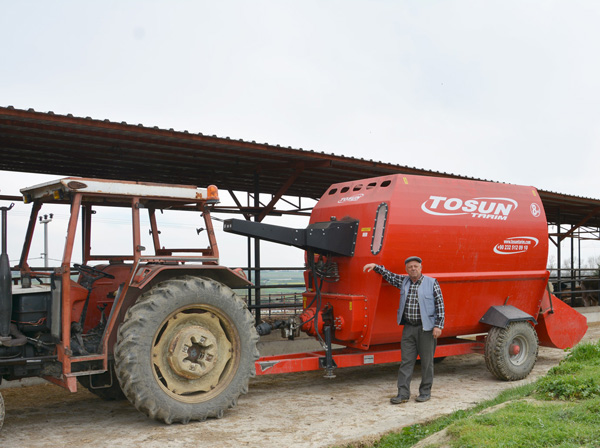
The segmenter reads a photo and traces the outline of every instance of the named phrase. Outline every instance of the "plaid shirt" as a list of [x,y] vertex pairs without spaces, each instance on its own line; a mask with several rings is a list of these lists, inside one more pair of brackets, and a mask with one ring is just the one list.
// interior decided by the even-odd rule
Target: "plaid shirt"
[[420,306],[418,300],[418,289],[422,282],[423,277],[421,276],[417,282],[411,282],[407,296],[407,298],[403,316],[404,320],[410,324],[417,325],[421,323]]
[[[417,282],[411,282],[407,296],[403,317],[404,320],[412,324],[421,324],[420,306],[418,300],[418,289],[422,282],[424,276],[421,276]],[[435,318],[435,326],[443,330],[445,318],[445,313],[442,293],[438,281],[434,281],[434,293],[436,317]],[[400,275],[389,271],[382,266],[377,265],[373,270],[382,275],[383,279],[396,288],[401,289],[402,283],[406,275]]]

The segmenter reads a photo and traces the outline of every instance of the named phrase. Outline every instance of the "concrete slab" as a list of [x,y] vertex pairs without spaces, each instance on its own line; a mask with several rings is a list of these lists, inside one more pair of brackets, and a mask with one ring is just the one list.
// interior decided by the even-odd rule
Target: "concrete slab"
[[575,309],[586,317],[588,324],[591,323],[596,322],[600,322],[600,306],[597,306],[593,307],[581,307],[575,308]]

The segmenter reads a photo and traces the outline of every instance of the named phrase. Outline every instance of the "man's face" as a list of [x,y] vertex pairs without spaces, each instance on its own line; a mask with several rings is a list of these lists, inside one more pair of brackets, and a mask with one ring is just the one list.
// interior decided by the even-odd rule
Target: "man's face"
[[418,280],[421,276],[421,270],[422,266],[420,262],[415,261],[411,261],[405,265],[406,269],[406,270],[411,280]]

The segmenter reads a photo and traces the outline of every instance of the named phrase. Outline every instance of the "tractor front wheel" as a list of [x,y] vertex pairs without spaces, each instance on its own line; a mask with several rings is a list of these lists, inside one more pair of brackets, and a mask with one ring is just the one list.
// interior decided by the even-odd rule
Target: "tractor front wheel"
[[488,334],[485,344],[485,348],[484,352],[487,369],[498,378],[502,380],[513,381],[522,379],[528,376],[535,364],[537,357],[539,344],[537,335],[532,325],[528,321],[511,322],[506,328],[496,327],[492,327]]
[[175,422],[187,423],[191,420],[204,420],[209,417],[221,418],[225,410],[234,406],[240,394],[247,392],[249,378],[255,375],[255,360],[259,358],[256,346],[258,335],[253,324],[253,319],[245,304],[231,289],[216,281],[206,278],[188,276],[164,281],[142,295],[128,311],[119,329],[115,351],[116,373],[124,393],[137,409],[152,418],[169,424]]

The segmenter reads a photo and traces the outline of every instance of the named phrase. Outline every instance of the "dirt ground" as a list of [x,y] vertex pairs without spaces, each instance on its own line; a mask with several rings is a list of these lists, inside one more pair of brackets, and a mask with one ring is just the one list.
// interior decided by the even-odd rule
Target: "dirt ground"
[[[166,425],[149,420],[127,402],[105,402],[85,390],[72,394],[56,386],[43,384],[2,390],[6,406],[5,426],[0,433],[0,445],[4,448],[32,448],[54,446],[149,448],[192,447],[257,447],[262,446],[325,447],[375,439],[386,433],[416,423],[423,422],[459,409],[465,409],[497,395],[500,391],[534,380],[560,361],[565,353],[559,349],[540,348],[539,357],[533,372],[527,379],[513,383],[499,381],[487,371],[483,357],[476,354],[451,357],[436,365],[436,375],[431,401],[420,404],[413,400],[403,405],[392,406],[388,399],[395,394],[397,364],[343,369],[336,370],[337,378],[330,380],[323,378],[322,372],[314,372],[258,377],[251,381],[249,393],[240,399],[237,407],[228,411],[222,419],[198,423]],[[600,340],[600,323],[591,323],[584,340]],[[420,379],[418,366],[412,384],[414,399]]]

